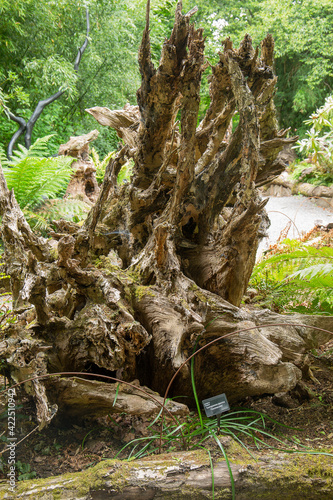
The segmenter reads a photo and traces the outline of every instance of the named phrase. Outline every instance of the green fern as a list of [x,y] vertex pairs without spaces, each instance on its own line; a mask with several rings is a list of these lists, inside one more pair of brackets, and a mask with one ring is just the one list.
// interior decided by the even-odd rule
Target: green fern
[[125,163],[122,167],[118,175],[117,179],[117,183],[120,184],[124,183],[125,182],[129,182],[131,176],[133,172],[134,163],[132,159],[131,159]]
[[27,158],[39,158],[47,156],[48,152],[48,146],[47,146],[49,139],[55,135],[53,134],[40,138],[39,138],[33,143],[29,149],[22,145],[18,145],[18,149],[13,152],[12,159],[8,160],[4,152],[3,148],[1,148],[1,162],[4,167],[12,167],[18,164]]
[[291,311],[305,312],[314,314],[333,313],[333,248],[329,247],[316,248],[309,245],[305,245],[295,240],[285,240],[284,251],[264,259],[255,266],[250,282],[250,286],[257,288],[259,293],[255,299],[261,305],[272,308],[278,311]]
[[53,200],[48,200],[35,212],[25,208],[24,213],[30,224],[34,229],[46,234],[52,227],[52,221],[62,219],[77,223],[85,220],[91,208],[88,204],[81,200],[73,199],[51,199]]
[[62,218],[71,221],[78,222],[85,219],[91,207],[86,203],[80,200],[70,199],[60,199],[59,197],[64,194],[72,174],[71,165],[75,158],[61,156],[57,157],[44,157],[47,152],[47,144],[52,135],[38,139],[29,150],[22,146],[14,153],[13,157],[9,162],[4,156],[4,151],[0,151],[4,174],[9,188],[14,190],[15,196],[29,223],[33,228],[44,232],[49,230],[51,221]]
[[256,265],[253,272],[252,277],[254,277],[263,269],[274,264],[286,266],[290,263],[293,268],[297,265],[309,267],[309,261],[314,260],[333,260],[333,248],[329,247],[323,247],[318,249],[309,245],[304,245],[298,241],[286,239],[284,240],[285,250],[281,253],[273,255],[267,258],[265,258]]
[[84,220],[87,216],[91,208],[89,204],[83,201],[78,199],[67,198],[65,199],[53,199],[48,201],[39,209],[37,213],[42,216],[48,221],[57,220],[61,218],[69,221],[78,222]]
[[306,283],[310,282],[313,280],[317,280],[325,286],[331,283],[333,270],[333,263],[323,263],[321,264],[313,265],[300,270],[293,273],[289,276],[289,279],[293,279],[302,280],[307,280]]
[[[96,150],[93,147],[91,151],[91,156],[94,164],[96,168],[96,178],[99,185],[103,182],[105,174],[105,170],[108,163],[114,156],[116,152],[115,151],[109,152],[101,162],[99,156]],[[123,165],[118,175],[117,179],[117,183],[121,184],[129,181],[132,174],[134,163],[132,159],[130,159]]]
[[115,154],[117,152],[113,151],[111,152],[106,155],[103,160],[100,160],[97,152],[94,147],[91,150],[91,154],[92,160],[96,168],[96,178],[99,185],[103,182],[105,174],[105,170],[108,163]]
[[23,209],[23,212],[29,224],[35,231],[39,231],[43,234],[47,233],[51,228],[51,226],[50,222],[47,217],[37,212],[33,212],[33,211],[27,209]]
[[38,158],[29,156],[17,162],[12,167],[4,167],[3,171],[7,182],[8,188],[13,189],[16,198],[21,208],[32,209],[46,200],[54,198],[61,193],[65,191],[72,174],[71,164],[74,158],[61,156],[56,158]]

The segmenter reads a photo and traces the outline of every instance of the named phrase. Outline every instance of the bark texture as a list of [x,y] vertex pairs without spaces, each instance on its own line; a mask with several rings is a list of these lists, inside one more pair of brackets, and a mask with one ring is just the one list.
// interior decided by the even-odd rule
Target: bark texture
[[96,202],[100,190],[95,175],[96,169],[93,162],[89,158],[89,144],[98,137],[99,133],[96,129],[89,133],[81,136],[71,137],[69,141],[59,147],[59,155],[70,156],[76,159],[72,164],[73,174],[66,191],[65,197],[70,198],[79,199],[91,205],[92,205]]
[[[161,393],[177,370],[198,345],[202,346],[222,335],[241,329],[248,330],[214,344],[196,358],[195,375],[200,398],[226,392],[231,403],[246,396],[288,391],[296,385],[306,371],[308,350],[331,339],[331,333],[317,333],[316,325],[333,332],[333,319],[296,316],[283,317],[269,312],[250,311],[239,307],[254,264],[257,247],[266,223],[264,204],[255,187],[269,181],[285,168],[280,151],[297,138],[286,138],[287,131],[278,131],[273,99],[276,80],[272,67],[274,43],[269,34],[255,50],[247,34],[237,50],[225,39],[218,63],[211,68],[210,87],[211,104],[198,127],[201,76],[205,68],[203,32],[189,22],[195,10],[183,15],[181,1],[177,6],[174,26],[170,38],[164,42],[159,66],[155,69],[150,54],[148,1],[146,24],[139,53],[142,83],[137,95],[138,107],[127,106],[121,112],[92,107],[89,111],[101,123],[114,127],[125,143],[107,166],[103,184],[90,214],[82,227],[60,221],[52,243],[34,235],[25,221],[12,193],[8,192],[2,174],[0,178],[0,209],[3,220],[2,235],[8,272],[11,276],[14,308],[19,320],[2,334],[0,349],[6,375],[18,382],[30,377],[63,371],[104,373],[127,382],[137,379],[143,384]],[[26,390],[34,396],[41,426],[48,422],[56,404],[72,414],[78,401],[89,400],[97,413],[114,411],[107,388],[102,399],[100,383],[93,398],[91,389],[74,380],[65,382],[54,377],[46,383],[43,379],[25,384]],[[192,395],[189,367],[185,365],[172,386],[172,394]],[[130,158],[134,165],[131,181],[118,186],[117,176],[121,168]],[[230,137],[230,123],[236,110],[239,114],[239,124]]]
[[[203,500],[212,498],[212,475],[206,452],[175,453],[128,463],[115,460],[104,461],[94,467],[79,473],[60,476],[52,478],[19,482],[15,493],[11,494],[7,485],[0,485],[0,498],[10,500],[16,498],[28,499],[91,500],[113,499],[118,500],[151,500],[155,499],[180,500]],[[264,460],[255,461],[248,457],[238,458],[234,460],[230,457],[232,474],[234,478],[237,500],[255,500],[259,498],[265,500],[280,499],[311,500],[315,497],[324,500],[331,500],[333,492],[331,457],[313,456],[296,456],[280,453],[277,455],[266,455]],[[214,465],[214,488],[215,498],[226,500],[231,498],[230,478],[226,463],[222,461]]]

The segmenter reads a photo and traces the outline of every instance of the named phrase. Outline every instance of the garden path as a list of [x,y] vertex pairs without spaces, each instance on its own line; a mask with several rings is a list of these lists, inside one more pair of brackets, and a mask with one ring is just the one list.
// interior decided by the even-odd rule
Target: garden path
[[297,238],[311,230],[316,224],[325,225],[333,222],[333,210],[330,208],[323,208],[315,204],[315,199],[311,199],[301,196],[288,196],[284,197],[270,197],[266,208],[271,224],[268,230],[268,236],[261,241],[258,251],[257,258],[261,256],[262,252],[267,249],[270,245],[274,245],[280,237],[281,232],[285,230],[290,220],[292,221],[288,232],[286,236],[291,239]]

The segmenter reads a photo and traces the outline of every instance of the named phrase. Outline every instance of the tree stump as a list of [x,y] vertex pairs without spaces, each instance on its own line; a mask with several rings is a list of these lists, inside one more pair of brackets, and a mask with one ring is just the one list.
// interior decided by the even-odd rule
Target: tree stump
[[[59,226],[57,249],[51,249],[47,240],[34,236],[12,194],[8,192],[2,172],[0,178],[0,206],[7,273],[11,275],[13,303],[19,321],[1,333],[0,353],[6,376],[17,382],[62,371],[107,374],[126,383],[138,378],[141,384],[163,394],[171,378],[196,348],[237,330],[243,331],[213,344],[195,358],[194,372],[199,396],[203,398],[224,391],[231,402],[253,395],[285,392],[294,387],[307,369],[307,351],[331,339],[333,317],[289,316],[241,308],[240,304],[254,265],[257,247],[266,223],[265,204],[256,189],[285,169],[281,150],[298,139],[278,129],[273,99],[276,82],[272,67],[274,42],[269,34],[255,50],[247,34],[236,51],[230,39],[225,40],[217,64],[211,68],[209,108],[198,126],[201,78],[205,68],[203,31],[189,22],[195,10],[183,15],[181,1],[177,6],[174,26],[170,38],[164,41],[158,69],[153,66],[150,50],[148,1],[145,27],[138,58],[143,82],[137,94],[138,108],[117,112],[118,121],[113,120],[126,142],[107,166],[104,181],[95,204],[82,227],[72,223]],[[42,426],[49,421],[55,393],[62,402],[67,385],[55,377],[25,383],[24,388],[36,399],[38,418]],[[188,363],[180,372],[171,388],[171,395],[193,395]],[[117,186],[117,174],[129,158],[135,162],[131,181]],[[98,394],[90,404],[113,412],[109,396],[102,399],[99,385]],[[82,385],[71,383],[71,397],[65,401],[68,412],[71,400],[82,400]],[[236,110],[239,114],[239,124],[227,142],[223,140]],[[318,326],[328,331],[319,333]]]

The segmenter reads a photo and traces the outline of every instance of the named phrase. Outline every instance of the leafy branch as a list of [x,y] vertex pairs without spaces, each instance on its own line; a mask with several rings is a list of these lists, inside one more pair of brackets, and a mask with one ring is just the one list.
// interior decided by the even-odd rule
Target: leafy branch
[[[24,133],[25,135],[25,145],[28,150],[31,146],[31,141],[32,131],[38,119],[43,112],[44,108],[59,98],[65,93],[66,89],[61,89],[47,98],[39,101],[29,120],[27,122],[21,117],[15,115],[7,108],[5,108],[6,114],[11,120],[16,122],[19,126],[18,130],[13,135],[9,143],[7,150],[7,158],[11,159],[13,155],[13,149],[19,137]],[[74,71],[77,72],[83,54],[88,44],[90,27],[89,14],[88,7],[86,10],[86,25],[87,27],[85,41],[79,49],[74,64]]]

